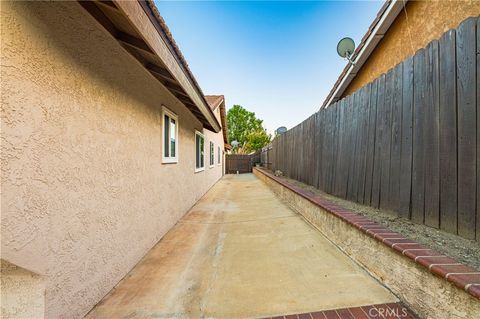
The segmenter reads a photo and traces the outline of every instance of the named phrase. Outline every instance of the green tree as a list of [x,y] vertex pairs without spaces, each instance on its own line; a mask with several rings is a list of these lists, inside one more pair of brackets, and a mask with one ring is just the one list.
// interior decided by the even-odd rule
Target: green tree
[[[227,117],[229,142],[238,141],[240,148],[243,152],[247,152],[247,147],[250,152],[261,148],[270,142],[270,135],[268,135],[262,125],[263,121],[255,117],[255,112],[251,112],[239,105],[235,105],[230,109],[228,110]],[[250,142],[248,138],[252,139]]]
[[271,141],[271,136],[263,129],[261,129],[256,131],[250,132],[247,136],[246,143],[244,144],[243,149],[246,153],[250,153],[263,148],[265,146]]

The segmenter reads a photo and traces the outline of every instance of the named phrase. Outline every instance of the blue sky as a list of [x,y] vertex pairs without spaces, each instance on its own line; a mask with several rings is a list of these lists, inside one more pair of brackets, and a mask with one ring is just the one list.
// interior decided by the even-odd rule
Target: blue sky
[[205,94],[225,94],[228,109],[235,104],[239,104],[251,111],[255,112],[258,118],[264,120],[264,125],[271,134],[279,126],[293,127],[318,110],[321,104],[346,64],[336,53],[337,42],[343,37],[350,36],[358,44],[382,5],[379,1],[268,2],[186,1],[156,1],[157,6]]

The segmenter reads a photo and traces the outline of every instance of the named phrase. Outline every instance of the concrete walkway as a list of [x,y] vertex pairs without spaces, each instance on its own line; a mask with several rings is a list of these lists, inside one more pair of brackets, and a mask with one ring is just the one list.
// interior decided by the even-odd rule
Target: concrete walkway
[[394,302],[399,300],[346,256],[301,217],[286,206],[259,180],[251,174],[239,175],[227,175],[212,188],[190,211],[92,311],[86,318],[255,318]]

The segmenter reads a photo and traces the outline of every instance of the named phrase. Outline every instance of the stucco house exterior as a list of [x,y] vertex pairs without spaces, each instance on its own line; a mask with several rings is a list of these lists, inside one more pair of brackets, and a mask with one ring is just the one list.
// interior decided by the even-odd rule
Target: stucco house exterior
[[127,274],[132,268],[223,174],[226,141],[225,100],[223,96],[208,97],[204,95],[152,1],[133,1],[75,2],[31,2],[13,1],[1,3],[1,109],[1,210],[2,318],[81,318]]
[[355,64],[347,64],[321,106],[323,108],[355,92],[410,56],[414,55],[416,51],[424,47],[433,40],[438,38],[445,32],[458,26],[461,22],[470,17],[477,17],[480,13],[480,0],[448,0],[436,1],[420,0],[416,1],[410,0],[387,0],[384,4],[361,41],[357,46],[352,58]]

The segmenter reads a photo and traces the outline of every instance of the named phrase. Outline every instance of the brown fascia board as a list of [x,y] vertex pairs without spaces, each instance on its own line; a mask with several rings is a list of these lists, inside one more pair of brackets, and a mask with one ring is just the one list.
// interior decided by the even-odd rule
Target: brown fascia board
[[115,0],[114,3],[122,12],[145,42],[151,48],[153,52],[165,65],[168,70],[188,95],[198,109],[203,115],[205,119],[198,119],[204,123],[205,128],[209,129],[215,132],[220,132],[221,126],[214,114],[208,105],[201,89],[189,68],[182,54],[154,3],[152,0],[124,1]]
[[225,101],[226,100],[222,99],[222,103],[220,105],[220,112],[222,128],[224,143],[224,144],[229,145],[228,140],[228,127],[226,113],[226,108]]
[[[322,104],[321,109],[326,107],[340,99],[340,97],[354,78],[376,47],[390,27],[408,0],[387,0],[376,15],[376,17],[369,27],[366,33],[352,56],[352,60],[356,61],[356,65],[352,67],[350,63],[346,65],[332,88]],[[340,91],[336,92],[339,87],[345,79],[348,83]],[[387,10],[391,6],[395,6],[394,10]],[[386,14],[390,14],[390,17],[383,18]],[[336,95],[332,100],[332,96],[336,93]],[[376,34],[373,34],[376,28]]]
[[207,101],[209,105],[213,111],[217,109],[219,107],[221,121],[223,137],[226,150],[227,149],[231,149],[227,147],[231,147],[228,143],[228,128],[226,114],[226,106],[225,99],[224,95],[209,95],[205,96]]

